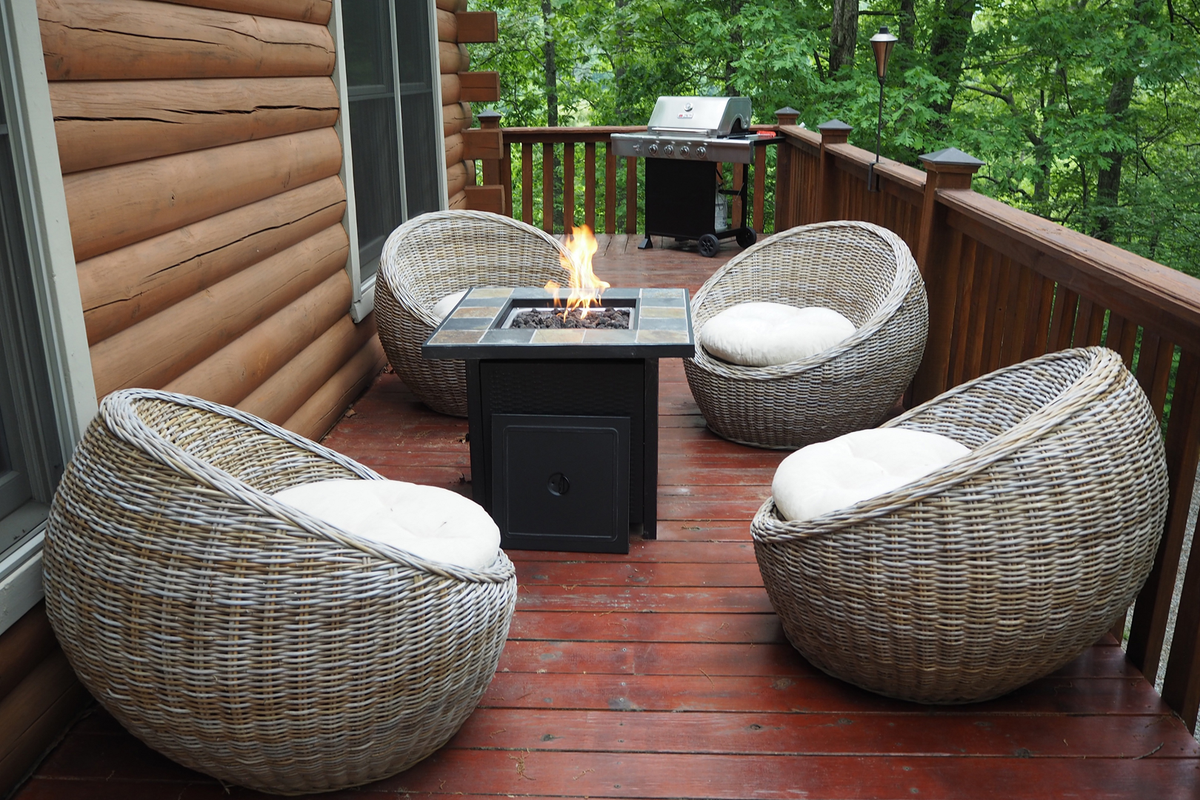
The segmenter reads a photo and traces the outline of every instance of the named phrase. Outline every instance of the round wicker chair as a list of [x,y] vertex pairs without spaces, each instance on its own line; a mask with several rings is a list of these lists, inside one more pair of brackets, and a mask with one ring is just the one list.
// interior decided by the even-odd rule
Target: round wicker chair
[[928,331],[928,308],[923,281],[906,244],[891,231],[866,222],[840,221],[802,226],[778,233],[735,256],[704,283],[691,302],[694,329],[699,333],[706,321],[727,308],[746,302],[765,301],[801,306],[824,306],[840,312],[856,325],[855,333],[837,345],[811,357],[783,365],[763,367],[740,366],[720,360],[697,346],[695,357],[683,360],[689,386],[709,428],[726,439],[763,448],[792,449],[878,424],[907,388],[921,360]]
[[110,394],[78,447],[53,501],[44,552],[46,613],[81,682],[117,720],[147,744],[180,763],[229,782],[281,795],[319,792],[364,784],[406,769],[444,745],[472,712],[495,671],[515,606],[515,569],[503,554],[484,572],[434,564],[383,545],[373,547],[267,496],[295,484],[334,478],[381,479],[356,462],[249,415],[190,397],[137,389]]
[[571,258],[559,240],[522,222],[487,212],[450,210],[423,214],[399,226],[389,237],[382,252],[376,287],[376,314],[379,337],[393,369],[420,401],[439,413],[467,416],[466,365],[461,361],[423,359],[420,348],[441,322],[430,310],[443,296],[472,287],[543,287],[550,279],[567,286],[570,277],[561,260]]
[[885,494],[805,522],[784,522],[769,498],[752,521],[752,534],[763,580],[789,640],[806,659],[832,675],[880,694],[923,703],[966,703],[997,697],[1059,668],[1097,641],[1134,600],[1152,565],[1166,515],[1167,475],[1160,430],[1148,401],[1118,355],[1100,347],[1054,353],[997,371],[955,388],[886,424],[939,433],[974,449],[925,478]]

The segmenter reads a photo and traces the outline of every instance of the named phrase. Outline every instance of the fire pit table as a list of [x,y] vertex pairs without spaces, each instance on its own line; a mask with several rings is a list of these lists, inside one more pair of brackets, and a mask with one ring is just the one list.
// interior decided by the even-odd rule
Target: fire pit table
[[[629,526],[639,526],[647,539],[656,536],[658,358],[693,356],[694,344],[687,289],[608,289],[599,302],[600,309],[627,309],[628,328],[571,328],[513,327],[521,313],[542,325],[569,290],[472,288],[421,348],[424,358],[466,360],[469,434],[474,499],[489,511],[499,526],[505,548],[628,553]],[[614,311],[600,312],[594,305],[586,315],[621,316]]]

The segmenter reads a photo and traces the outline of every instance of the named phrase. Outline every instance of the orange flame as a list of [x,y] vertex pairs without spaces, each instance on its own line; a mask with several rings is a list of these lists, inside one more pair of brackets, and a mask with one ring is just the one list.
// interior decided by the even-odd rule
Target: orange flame
[[[566,313],[578,306],[581,310],[581,316],[586,316],[588,308],[594,304],[598,304],[604,290],[609,288],[610,284],[597,278],[593,272],[592,258],[598,248],[597,241],[588,225],[572,229],[564,244],[571,258],[561,257],[562,266],[570,273],[570,295],[568,299]],[[547,283],[544,288],[551,292],[561,288],[560,284],[552,280]],[[557,307],[558,298],[556,293],[555,302]]]

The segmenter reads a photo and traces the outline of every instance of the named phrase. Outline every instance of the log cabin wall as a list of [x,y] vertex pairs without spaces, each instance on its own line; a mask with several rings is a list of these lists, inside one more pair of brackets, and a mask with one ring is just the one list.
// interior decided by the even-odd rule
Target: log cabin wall
[[184,392],[242,408],[311,438],[322,436],[383,363],[372,316],[357,325],[350,318],[349,242],[342,221],[347,196],[338,175],[343,154],[334,127],[340,104],[332,79],[335,45],[328,26],[333,0],[190,0],[185,4],[142,0],[38,0],[43,45],[97,396],[132,385]]

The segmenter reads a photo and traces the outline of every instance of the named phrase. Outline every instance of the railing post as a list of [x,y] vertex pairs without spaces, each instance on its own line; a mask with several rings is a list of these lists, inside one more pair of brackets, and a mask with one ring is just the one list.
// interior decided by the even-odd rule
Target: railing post
[[[485,110],[477,115],[481,128],[463,131],[464,157],[470,165],[466,190],[468,208],[504,214],[511,214],[511,189],[504,187],[502,164],[505,160],[506,150],[500,125],[501,114],[492,110]],[[482,163],[482,186],[476,186],[475,159]]]
[[953,235],[945,221],[945,209],[937,201],[937,192],[942,189],[971,189],[972,175],[985,163],[953,147],[919,157],[927,170],[918,235],[916,259],[925,282],[929,301],[929,325],[928,342],[921,365],[913,381],[912,402],[916,404],[929,400],[947,389],[948,367],[957,290],[961,265],[958,255],[961,249],[959,238]]
[[[797,182],[792,174],[791,148],[786,143],[776,148],[777,157],[776,170],[774,230],[778,232],[791,226],[794,215],[795,200],[799,197]],[[800,113],[790,106],[776,110],[777,128],[796,125]],[[786,191],[780,189],[785,186]]]
[[846,143],[853,127],[839,120],[834,119],[817,126],[821,136],[821,150],[819,174],[818,205],[817,220],[830,221],[838,218],[837,170],[832,153],[827,152],[828,146]]

